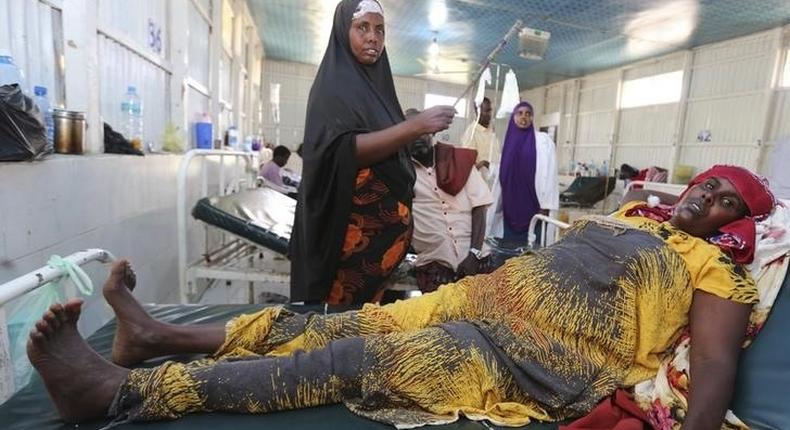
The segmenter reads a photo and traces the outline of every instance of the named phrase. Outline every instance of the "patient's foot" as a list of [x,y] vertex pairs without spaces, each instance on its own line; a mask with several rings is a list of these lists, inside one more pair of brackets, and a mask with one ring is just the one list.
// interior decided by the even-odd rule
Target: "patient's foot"
[[134,297],[132,291],[136,285],[136,277],[129,262],[125,260],[119,260],[112,264],[109,277],[103,288],[103,294],[107,302],[114,310],[117,325],[112,352],[112,361],[117,364],[126,367],[160,355],[158,350],[163,338],[164,325],[150,317],[146,311]]
[[82,300],[72,300],[64,305],[58,304],[51,306],[31,332],[27,347],[27,353],[31,363],[40,374],[53,401],[61,417],[68,422],[79,422],[104,417],[118,389],[126,378],[128,370],[117,366],[105,360],[92,350],[78,332],[76,326],[81,310]]

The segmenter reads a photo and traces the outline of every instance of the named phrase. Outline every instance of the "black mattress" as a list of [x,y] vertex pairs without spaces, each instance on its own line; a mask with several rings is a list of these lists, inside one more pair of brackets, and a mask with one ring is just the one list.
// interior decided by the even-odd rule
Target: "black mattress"
[[[186,430],[205,429],[218,430],[222,429],[235,430],[285,429],[292,430],[326,429],[392,430],[394,427],[365,419],[353,414],[341,404],[320,407],[258,415],[246,415],[215,413],[190,415],[178,420],[123,425],[115,428],[122,429]],[[40,378],[34,373],[30,383],[0,407],[0,429],[7,430],[33,429],[38,430],[64,430],[69,429],[90,430],[99,429],[109,421],[100,421],[82,424],[77,427],[65,424],[60,421]],[[146,308],[156,319],[179,324],[218,322],[226,321],[238,314],[254,312],[266,305],[155,305]],[[88,343],[101,355],[106,358],[110,356],[115,326],[114,319],[88,338]],[[456,423],[443,426],[430,426],[425,429],[470,430],[486,430],[486,425],[463,418]],[[525,428],[529,430],[556,430],[557,424],[533,423]],[[289,306],[295,312],[322,311],[324,307],[312,306]],[[170,360],[188,361],[200,356],[180,356],[166,358]],[[146,362],[145,367],[158,365],[167,360],[163,358]],[[343,311],[347,308],[337,307],[330,311]],[[500,428],[490,424],[490,428]]]
[[219,197],[207,197],[198,201],[192,211],[192,217],[234,234],[254,243],[272,250],[283,255],[287,254],[289,238],[292,229],[296,201],[291,198],[269,188],[264,187],[239,192],[231,195]]

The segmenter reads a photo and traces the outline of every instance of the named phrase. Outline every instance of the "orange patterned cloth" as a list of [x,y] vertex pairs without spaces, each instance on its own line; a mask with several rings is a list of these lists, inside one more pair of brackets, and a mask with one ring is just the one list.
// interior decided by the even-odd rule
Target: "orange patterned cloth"
[[413,226],[410,207],[393,196],[387,184],[376,176],[372,168],[360,169],[356,178],[349,223],[346,231],[338,270],[326,302],[331,305],[344,304],[356,304],[378,301],[383,291],[384,282],[403,259],[409,247]]

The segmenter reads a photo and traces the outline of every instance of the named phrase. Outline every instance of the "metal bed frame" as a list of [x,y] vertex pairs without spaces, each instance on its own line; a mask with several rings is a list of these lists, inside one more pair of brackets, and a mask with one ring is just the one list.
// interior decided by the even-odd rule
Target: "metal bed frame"
[[[13,376],[13,365],[10,354],[10,342],[8,337],[5,307],[7,303],[66,275],[62,269],[45,266],[0,285],[0,404],[16,391]],[[89,249],[69,255],[63,259],[78,266],[82,266],[93,261],[98,261],[102,263],[107,263],[116,259],[110,252],[100,249]]]
[[[177,179],[177,207],[178,265],[180,301],[185,304],[195,302],[206,289],[217,281],[222,280],[229,282],[247,282],[249,303],[254,303],[254,286],[256,282],[269,282],[287,286],[272,292],[289,298],[290,292],[288,286],[289,261],[279,259],[280,255],[244,238],[201,222],[204,229],[204,250],[199,258],[190,260],[187,230],[190,222],[195,223],[190,216],[187,196],[189,192],[188,176],[192,162],[197,159],[201,160],[200,172],[201,184],[199,193],[196,200],[209,196],[225,196],[242,190],[255,188],[258,181],[255,154],[246,152],[219,150],[191,150],[185,154],[179,168]],[[216,161],[219,171],[218,182],[210,185],[208,176],[209,160]],[[226,173],[227,160],[232,162],[230,178]],[[198,282],[202,279],[207,281],[204,286]],[[212,235],[219,236],[215,241]]]
[[[539,245],[544,248],[548,242],[548,225],[556,226],[555,232],[555,236],[559,236],[562,230],[569,228],[570,224],[558,220],[549,216],[538,214],[531,219],[528,231],[534,232],[537,221],[543,221],[541,239]],[[641,181],[631,181],[626,186],[623,193],[624,197],[634,186],[641,185],[646,190],[658,191],[675,195],[679,195],[686,187],[686,185],[672,184],[655,182]],[[528,243],[529,249],[533,249],[535,245],[536,234],[530,233]]]

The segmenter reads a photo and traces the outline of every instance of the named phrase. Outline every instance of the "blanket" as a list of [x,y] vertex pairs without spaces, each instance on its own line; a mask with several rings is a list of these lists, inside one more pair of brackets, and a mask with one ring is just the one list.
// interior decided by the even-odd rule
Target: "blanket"
[[[770,312],[787,272],[790,259],[790,201],[781,201],[770,217],[757,224],[757,243],[754,262],[748,267],[756,283],[760,299],[759,303],[755,305],[750,316],[744,348],[748,346],[763,326]],[[663,361],[655,378],[637,384],[633,391],[635,401],[647,415],[648,422],[657,430],[675,430],[681,427],[687,408],[688,387],[690,382],[689,367],[690,359],[689,355],[690,333],[686,329],[671,348],[672,353],[667,355]],[[721,429],[749,429],[732,411],[728,411]]]

